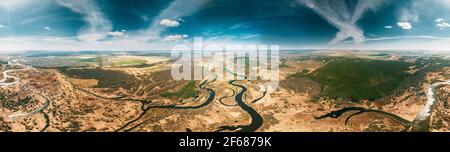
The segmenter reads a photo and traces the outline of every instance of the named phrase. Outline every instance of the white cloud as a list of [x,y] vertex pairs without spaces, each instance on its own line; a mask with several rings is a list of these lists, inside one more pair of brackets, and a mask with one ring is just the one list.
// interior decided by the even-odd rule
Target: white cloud
[[1,23],[0,26],[0,28],[3,28],[4,27]]
[[164,19],[160,21],[160,25],[162,25],[170,27],[177,27],[181,24],[177,21],[175,20],[166,19]]
[[117,31],[113,32],[108,32],[108,35],[110,35],[114,37],[121,37],[125,36],[125,32],[122,32],[123,30],[121,32]]
[[439,18],[435,20],[436,24],[437,27],[442,30],[448,28],[450,28],[450,25],[446,20],[442,18]]
[[51,30],[51,28],[47,26],[45,26],[44,29],[47,30]]
[[398,22],[397,25],[401,28],[405,30],[409,30],[412,29],[412,25],[408,22]]
[[439,29],[443,29],[450,28],[450,24],[445,22],[446,23],[440,23],[436,25]]
[[211,0],[189,0],[191,1],[183,0],[175,0],[170,3],[168,7],[162,10],[159,14],[159,15],[154,18],[153,22],[143,33],[144,40],[151,40],[156,38],[157,39],[161,37],[161,33],[166,30],[169,26],[162,26],[160,25],[162,20],[167,19],[180,19],[187,16],[191,15],[201,9],[204,5],[210,1]]
[[104,15],[94,1],[88,0],[58,0],[59,4],[81,15],[86,24],[78,33],[78,39],[83,41],[87,41],[94,42],[105,38],[112,29],[111,21],[107,20]]
[[393,28],[391,27],[393,26],[384,26],[384,28],[389,29]]
[[440,18],[439,18],[435,20],[435,22],[439,22],[437,23],[444,21],[446,19]]
[[181,35],[177,34],[178,35],[169,35],[164,38],[165,41],[175,41],[184,39],[188,37],[188,35],[184,34],[185,35]]

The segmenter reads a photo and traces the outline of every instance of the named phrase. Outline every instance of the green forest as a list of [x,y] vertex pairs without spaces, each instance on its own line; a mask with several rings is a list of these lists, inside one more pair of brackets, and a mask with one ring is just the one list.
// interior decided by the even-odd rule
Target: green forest
[[322,86],[322,95],[336,99],[350,99],[353,101],[358,101],[361,99],[375,100],[391,94],[402,81],[410,75],[406,71],[412,64],[404,62],[394,61],[372,60],[362,59],[339,58],[331,61],[323,67],[310,74],[305,74],[304,72],[300,72],[294,75],[294,77],[307,77],[319,82]]
[[178,91],[174,92],[165,92],[160,94],[160,96],[167,98],[180,98],[184,99],[193,97],[199,93],[200,92],[196,89],[195,82],[196,81],[190,81]]

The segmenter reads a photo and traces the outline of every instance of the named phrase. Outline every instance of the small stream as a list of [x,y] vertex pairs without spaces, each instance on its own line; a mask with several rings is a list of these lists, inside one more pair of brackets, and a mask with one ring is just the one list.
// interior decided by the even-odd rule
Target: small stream
[[117,128],[116,132],[121,130],[128,131],[132,130],[133,129],[142,124],[143,123],[140,123],[127,129],[129,126],[130,125],[139,120],[151,109],[196,109],[201,108],[210,104],[214,99],[216,95],[215,91],[214,90],[209,88],[205,88],[204,85],[205,84],[209,81],[206,80],[198,86],[202,89],[208,90],[207,91],[210,93],[207,100],[201,104],[200,105],[192,106],[179,106],[175,104],[173,105],[164,105],[152,106],[145,108],[144,109],[145,104],[144,106],[143,104],[141,108],[144,112],[139,115],[138,117],[127,123],[118,129]]

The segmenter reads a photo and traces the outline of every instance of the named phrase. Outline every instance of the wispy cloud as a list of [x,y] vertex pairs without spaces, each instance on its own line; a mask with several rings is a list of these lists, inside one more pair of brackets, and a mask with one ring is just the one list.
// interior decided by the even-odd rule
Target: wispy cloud
[[424,35],[422,36],[405,36],[389,37],[385,37],[377,38],[365,39],[368,41],[375,41],[386,40],[403,39],[422,39],[439,40],[446,40],[450,41],[450,38],[445,37],[441,37],[429,36]]
[[122,31],[108,32],[108,35],[118,38],[119,37],[124,37],[126,33],[125,32],[123,29]]
[[350,42],[345,43],[343,42],[332,49],[344,48],[342,49],[364,50],[380,50],[384,51],[395,50],[395,51],[406,50],[410,51],[419,50],[425,52],[431,52],[450,53],[448,49],[450,46],[450,37],[439,37],[428,35],[420,35],[418,36],[398,36],[390,37],[370,38],[366,39],[366,43],[358,45],[350,45],[349,46]]
[[[368,38],[364,39],[367,41],[365,42],[370,42],[385,41],[393,42],[397,40],[406,40],[404,41],[411,40],[418,40],[416,39],[425,40],[418,43],[415,44],[422,45],[429,42],[430,41],[443,41],[450,42],[450,37],[439,37],[428,35],[416,35],[414,36],[400,36],[384,37]],[[351,44],[351,41],[347,40],[339,43],[337,44]],[[374,43],[377,44],[379,43]]]
[[401,8],[399,11],[398,16],[398,18],[397,16],[399,22],[418,22],[419,20],[419,14],[417,14],[417,12],[409,10],[408,8]]
[[184,39],[189,37],[187,36],[189,35],[183,34],[185,35],[181,35],[177,34],[178,35],[169,35],[164,38],[165,41],[176,41]]
[[101,11],[95,2],[90,0],[57,0],[58,3],[67,8],[81,15],[86,23],[86,25],[79,31],[78,36],[80,40],[92,42],[100,40],[105,38],[112,29],[112,26],[109,20],[105,18],[104,14]]
[[[112,24],[101,10],[95,1],[87,0],[54,0],[60,5],[80,15],[86,24],[80,29],[75,37],[66,37],[43,35],[18,36],[0,37],[0,50],[154,50],[169,49],[173,46],[175,42],[180,42],[190,37],[184,33],[165,35],[161,35],[162,32],[171,27],[176,27],[186,21],[181,18],[191,15],[201,9],[209,0],[193,0],[189,1],[183,0],[175,0],[170,3],[168,7],[160,11],[158,15],[154,18],[148,28],[128,32],[124,30],[113,31]],[[49,27],[44,30],[51,30],[50,25]]]
[[259,34],[243,34],[245,35],[241,35],[241,39],[250,39],[255,38],[259,36]]
[[[311,0],[296,0],[305,5],[313,10],[322,17],[326,20],[332,25],[339,29],[339,32],[337,33],[335,38],[330,41],[330,44],[335,44],[339,42],[343,41],[351,37],[355,43],[360,43],[364,41],[365,37],[362,29],[359,28],[356,24],[363,16],[369,9],[374,11],[386,1],[384,0],[361,0],[357,1],[356,6],[352,7],[346,1],[336,0],[323,0],[319,1]],[[349,8],[355,8],[352,10]]]
[[232,26],[228,28],[228,30],[232,30],[242,28],[247,28],[250,26],[248,24],[244,23],[238,23],[236,24],[235,24]]

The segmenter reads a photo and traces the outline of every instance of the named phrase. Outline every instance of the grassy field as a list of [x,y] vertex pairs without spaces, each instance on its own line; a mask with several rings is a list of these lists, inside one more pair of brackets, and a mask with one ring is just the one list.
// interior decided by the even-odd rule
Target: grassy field
[[193,97],[199,93],[195,86],[195,81],[190,81],[178,91],[176,92],[165,92],[160,94],[160,96],[167,98],[180,98],[184,99]]
[[113,65],[116,66],[123,66],[138,65],[143,65],[148,61],[141,59],[128,58],[124,59],[118,59],[113,61]]
[[405,72],[411,64],[403,62],[375,60],[339,58],[328,63],[328,64],[312,73],[308,74],[304,72],[300,72],[292,76],[295,77],[307,77],[318,82],[322,85],[322,95],[325,96],[337,99],[350,99],[354,101],[358,101],[361,99],[375,100],[391,94],[402,81],[410,75]]
[[83,79],[94,79],[98,80],[98,87],[103,88],[117,88],[121,87],[127,89],[132,90],[136,89],[139,85],[140,84],[139,80],[132,76],[124,72],[118,71],[108,70],[104,70],[99,68],[93,69],[78,69],[62,68],[57,69],[62,73],[72,78]]

